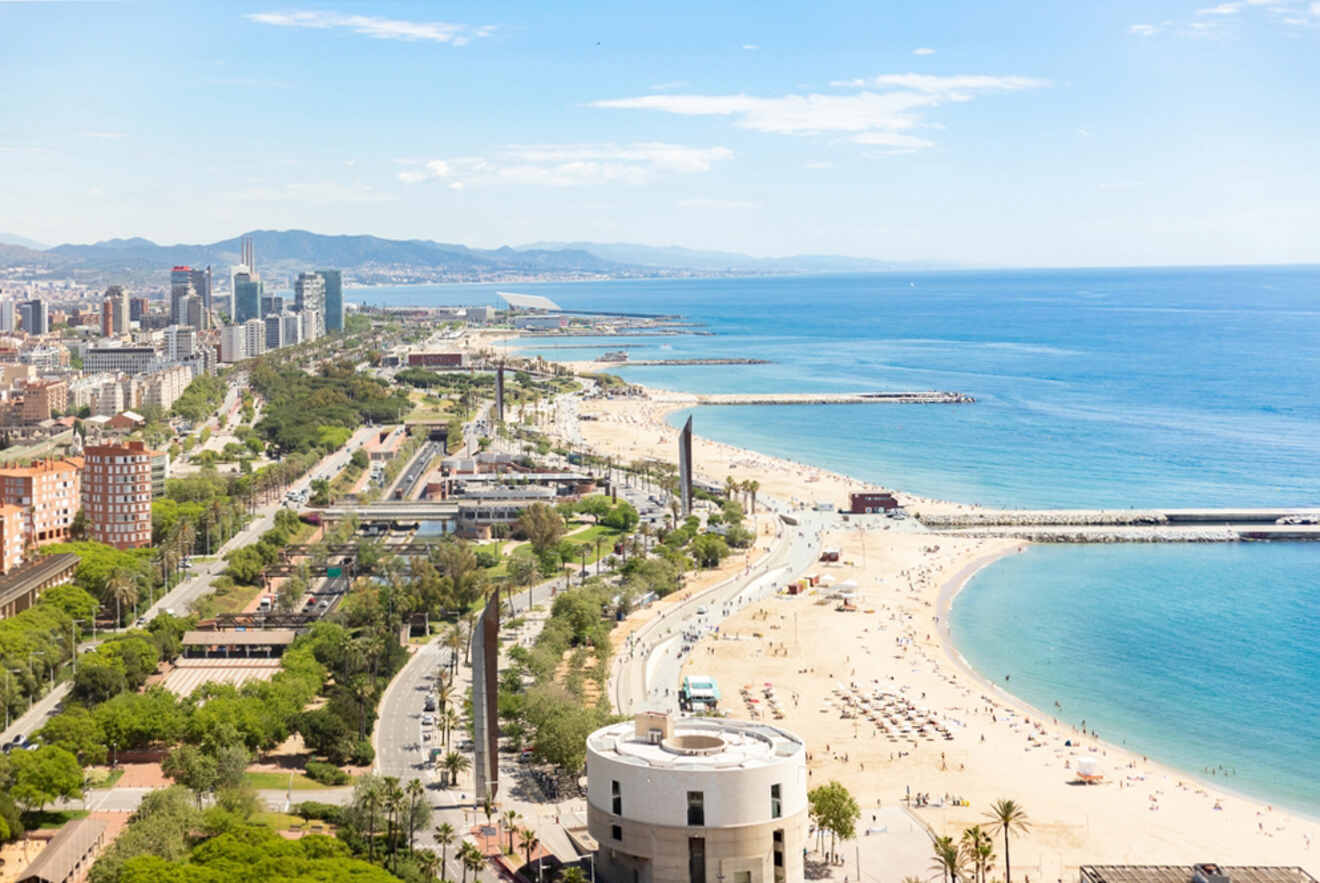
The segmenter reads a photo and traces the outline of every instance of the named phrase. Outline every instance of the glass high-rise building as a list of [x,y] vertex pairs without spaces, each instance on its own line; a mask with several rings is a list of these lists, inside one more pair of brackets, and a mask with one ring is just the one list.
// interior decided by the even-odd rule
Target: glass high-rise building
[[239,273],[234,276],[234,314],[233,319],[236,324],[244,323],[251,319],[260,318],[263,292],[263,286],[260,280],[254,280],[248,273]]
[[341,270],[318,270],[318,274],[324,281],[324,307],[325,325],[327,332],[337,332],[343,330],[343,307],[342,274]]

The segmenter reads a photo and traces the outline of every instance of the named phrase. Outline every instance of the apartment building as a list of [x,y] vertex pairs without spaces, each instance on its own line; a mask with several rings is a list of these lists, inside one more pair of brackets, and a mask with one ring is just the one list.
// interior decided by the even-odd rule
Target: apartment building
[[76,458],[42,460],[27,466],[0,466],[0,504],[19,507],[24,513],[23,526],[26,535],[37,547],[69,540],[71,527],[80,503],[80,465]]
[[68,386],[63,380],[47,380],[27,383],[25,386],[21,416],[24,423],[36,423],[50,418],[53,413],[63,413],[68,407]]
[[85,450],[85,464],[82,482],[82,498],[89,538],[121,548],[145,547],[151,544],[152,460],[157,454],[138,440],[122,445],[111,444],[88,446]]

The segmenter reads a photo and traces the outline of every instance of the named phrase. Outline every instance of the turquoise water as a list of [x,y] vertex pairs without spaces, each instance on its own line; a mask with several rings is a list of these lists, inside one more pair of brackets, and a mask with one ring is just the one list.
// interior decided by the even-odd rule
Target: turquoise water
[[[955,600],[952,616],[953,638],[968,661],[986,677],[1063,721],[1095,730],[1099,736],[1224,785],[1317,815],[1320,762],[1315,728],[1320,719],[1320,615],[1320,580],[1315,577],[1318,548],[1299,543],[1251,544],[1033,547],[981,571]],[[1204,772],[1222,766],[1236,775]]]
[[[622,343],[637,343],[633,358],[749,357],[770,359],[773,364],[716,368],[610,367],[636,382],[683,390],[729,392],[941,389],[972,394],[978,402],[959,406],[710,407],[695,409],[694,427],[700,435],[843,471],[870,481],[932,496],[1006,506],[1140,506],[1320,505],[1320,302],[1320,269],[1250,269],[1018,271],[720,280],[665,280],[514,287],[554,298],[566,308],[679,313],[715,334],[582,340],[582,349],[537,349],[546,341],[526,340],[518,349],[552,358],[591,358]],[[1320,718],[1320,650],[1315,638],[1319,544],[1040,548],[988,568],[963,592],[953,617],[957,642],[980,671],[1012,675],[1013,691],[1046,708],[1056,700],[1110,738],[1193,772],[1218,763],[1238,769],[1227,784],[1320,814],[1320,784],[1311,729]],[[438,286],[353,293],[371,303],[493,302],[494,286]]]

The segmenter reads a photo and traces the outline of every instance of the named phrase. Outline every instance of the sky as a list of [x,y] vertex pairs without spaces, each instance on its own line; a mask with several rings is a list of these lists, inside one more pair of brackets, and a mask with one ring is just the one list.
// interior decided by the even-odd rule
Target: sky
[[0,2],[0,230],[52,244],[141,235],[161,243],[217,241],[251,229],[292,229],[438,240],[480,247],[577,240],[676,245],[768,256],[815,253],[995,266],[1108,266],[1320,262],[1320,3],[1315,0],[1171,0],[1041,3],[923,0],[601,3],[492,0],[482,3]]

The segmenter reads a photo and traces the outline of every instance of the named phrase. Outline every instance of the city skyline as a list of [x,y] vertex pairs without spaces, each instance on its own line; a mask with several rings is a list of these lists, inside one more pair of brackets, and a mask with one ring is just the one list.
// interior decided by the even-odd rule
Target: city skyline
[[209,241],[258,227],[424,239],[488,247],[548,240],[622,241],[737,251],[758,256],[818,253],[998,266],[1046,266],[1312,262],[1320,259],[1310,145],[1318,134],[1311,114],[1320,3],[1290,0],[1247,0],[1207,5],[1179,2],[1059,10],[949,3],[922,9],[876,10],[854,3],[746,14],[683,6],[623,13],[590,3],[552,10],[455,4],[439,12],[419,4],[181,9],[155,4],[0,3],[0,47],[25,86],[7,102],[13,124],[0,139],[0,181],[23,213],[0,213],[0,230],[52,244],[141,235],[162,243]]

